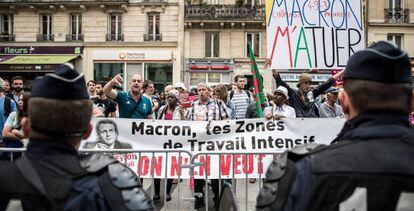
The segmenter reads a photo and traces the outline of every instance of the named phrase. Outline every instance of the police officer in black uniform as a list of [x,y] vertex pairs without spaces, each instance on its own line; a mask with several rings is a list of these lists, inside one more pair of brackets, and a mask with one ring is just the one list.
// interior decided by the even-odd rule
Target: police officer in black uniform
[[410,62],[407,53],[386,42],[381,41],[364,50],[357,52],[349,59],[344,76],[344,91],[340,95],[340,101],[348,119],[334,144],[327,146],[305,145],[283,154],[279,159],[273,161],[267,172],[267,177],[257,199],[256,210],[313,210],[317,211],[344,210],[366,210],[370,211],[387,210],[414,210],[414,131],[410,126],[407,117],[409,113],[412,95]]
[[103,154],[91,154],[80,157],[77,150],[82,139],[87,139],[92,129],[90,122],[92,110],[92,102],[89,98],[83,74],[76,72],[71,64],[64,64],[56,72],[37,79],[33,82],[32,94],[28,104],[28,118],[21,119],[25,133],[29,135],[29,142],[26,153],[16,162],[0,162],[0,210],[20,208],[27,210],[152,210],[153,206],[151,200],[142,189],[140,182],[135,174],[127,167],[116,160],[111,156]]

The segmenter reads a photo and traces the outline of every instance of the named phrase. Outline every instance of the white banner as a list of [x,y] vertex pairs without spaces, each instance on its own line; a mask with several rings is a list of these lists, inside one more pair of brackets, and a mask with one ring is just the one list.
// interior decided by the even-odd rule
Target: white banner
[[271,63],[270,68],[275,69],[322,69],[343,68],[351,55],[364,48],[364,44],[362,6],[362,0],[267,0],[266,7],[267,39],[267,54]]
[[[281,121],[263,121],[263,119],[255,119],[220,121],[214,121],[210,122],[154,120],[115,119],[93,118],[94,130],[89,138],[81,143],[81,149],[124,149],[149,150],[185,150],[193,155],[200,152],[200,156],[195,157],[195,162],[202,162],[204,166],[195,168],[195,178],[204,178],[207,174],[209,178],[219,178],[220,173],[222,178],[231,178],[234,172],[235,178],[245,178],[245,173],[249,174],[249,178],[258,178],[262,174],[272,160],[273,154],[280,153],[297,145],[314,142],[328,145],[338,134],[344,123],[344,119],[288,119]],[[190,156],[184,153],[176,153],[170,152],[167,160],[166,153],[131,153],[126,156],[116,155],[117,159],[125,163],[138,174],[147,178],[153,176],[159,178],[166,177],[177,178],[180,173],[182,178],[189,178],[188,169],[183,169],[181,173],[178,166],[190,163]],[[260,153],[264,155],[220,155],[207,155],[208,153],[228,152],[237,153],[241,152]]]

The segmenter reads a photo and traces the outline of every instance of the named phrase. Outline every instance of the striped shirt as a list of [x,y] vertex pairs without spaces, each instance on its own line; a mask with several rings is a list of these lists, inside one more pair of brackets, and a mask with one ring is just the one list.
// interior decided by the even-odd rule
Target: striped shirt
[[[246,91],[243,90],[240,94],[236,91],[238,90],[234,91],[234,94],[231,100],[231,101],[234,105],[235,109],[235,113],[236,119],[244,119],[246,114],[247,109],[251,101],[252,102],[253,102],[249,97],[246,92]],[[230,93],[229,91],[229,95],[230,97]]]
[[224,102],[217,100],[209,99],[208,103],[207,104],[203,104],[198,100],[194,102],[193,102],[192,106],[187,114],[186,118],[187,120],[196,121],[201,121],[220,120],[229,119],[229,115],[227,111],[227,108]]

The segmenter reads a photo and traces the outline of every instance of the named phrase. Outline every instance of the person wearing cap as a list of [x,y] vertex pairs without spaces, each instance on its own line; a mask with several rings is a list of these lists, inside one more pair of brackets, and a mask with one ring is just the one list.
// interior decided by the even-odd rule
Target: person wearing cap
[[65,64],[58,68],[55,73],[47,74],[43,77],[38,78],[34,81],[30,98],[28,104],[28,115],[21,120],[24,133],[30,138],[25,154],[15,162],[5,161],[0,161],[0,211],[10,207],[19,210],[153,210],[151,201],[143,189],[135,173],[126,166],[116,160],[113,156],[100,153],[91,153],[80,157],[78,150],[82,139],[87,139],[92,130],[91,118],[92,104],[88,94],[84,76],[75,71],[72,64]]
[[327,146],[319,146],[315,144],[304,145],[282,155],[270,165],[266,180],[257,199],[256,210],[322,210],[326,211],[337,210],[412,210],[414,206],[413,194],[414,190],[414,131],[409,125],[407,117],[413,95],[411,88],[411,69],[408,55],[390,43],[381,40],[368,48],[357,52],[348,60],[343,79],[344,90],[339,96],[347,120],[341,132],[338,136],[338,143]]
[[281,79],[280,75],[277,70],[273,70],[273,76],[276,81],[276,85],[285,87],[288,91],[289,95],[288,104],[294,108],[296,113],[296,117],[302,117],[317,118],[320,116],[319,111],[317,107],[315,99],[320,95],[324,93],[328,88],[332,86],[336,79],[340,78],[343,74],[343,70],[330,77],[327,81],[322,84],[315,87],[315,88],[311,89],[311,85],[312,79],[311,75],[307,73],[302,73],[299,77],[299,83],[297,84],[298,90],[292,88],[285,82]]
[[285,87],[281,86],[278,86],[274,93],[274,102],[272,103],[273,102],[269,103],[273,106],[266,107],[263,112],[266,119],[272,119],[279,120],[282,118],[296,118],[296,114],[294,108],[286,104],[286,100],[289,100],[288,91]]
[[179,93],[179,95],[185,94],[184,93],[186,90],[186,88],[184,84],[180,82],[178,83],[176,83],[174,87],[174,89],[178,91]]
[[335,87],[331,87],[325,92],[326,96],[326,101],[321,104],[320,107],[320,117],[323,118],[341,118],[345,117],[341,106],[337,103],[339,90]]
[[122,84],[124,80],[121,75],[117,75],[104,86],[103,91],[106,95],[117,102],[119,107],[119,114],[120,118],[150,119],[154,118],[153,117],[152,106],[151,100],[141,94],[142,88],[142,79],[140,75],[134,74],[131,78],[130,85],[130,89],[128,92],[122,91],[117,91],[113,89],[113,86]]

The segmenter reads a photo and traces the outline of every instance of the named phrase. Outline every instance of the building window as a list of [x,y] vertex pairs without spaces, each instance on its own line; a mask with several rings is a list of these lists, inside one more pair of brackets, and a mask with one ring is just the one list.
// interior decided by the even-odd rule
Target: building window
[[404,3],[403,0],[388,0],[388,5],[389,9],[400,9],[404,7]]
[[38,36],[38,41],[53,41],[52,27],[52,23],[53,19],[52,18],[52,14],[41,14],[40,17],[40,33]]
[[0,22],[1,32],[0,37],[0,41],[14,41],[13,26],[13,15],[11,14],[1,14],[0,18],[1,18]]
[[119,74],[123,74],[124,72],[124,63],[94,63],[94,80],[99,81],[108,81],[112,79],[114,77]]
[[206,32],[205,35],[205,57],[219,57],[219,32]]
[[403,35],[399,34],[388,34],[387,36],[387,40],[395,45],[401,49],[403,49]]
[[193,87],[197,86],[198,84],[202,82],[212,86],[222,83],[229,83],[229,73],[190,73],[190,86]]
[[172,84],[173,72],[172,74],[173,68],[173,67],[172,63],[146,63],[145,66],[145,79],[153,80],[155,88],[156,89],[160,91],[164,90],[164,87],[169,84]]
[[162,39],[160,32],[160,14],[158,13],[148,13],[147,18],[148,22],[147,26],[147,32],[148,32],[144,37],[144,41],[161,41]]
[[246,48],[245,49],[245,53],[246,57],[249,57],[248,47],[248,43],[251,43],[252,48],[254,53],[254,55],[256,58],[260,58],[261,56],[261,33],[246,33],[246,35],[245,40],[246,40],[245,44]]
[[123,41],[122,26],[122,14],[110,14],[109,17],[109,24],[107,37],[107,41]]
[[76,13],[72,13],[71,15],[70,13],[69,34],[67,35],[67,39],[68,41],[79,40],[83,40],[82,29],[82,14]]

